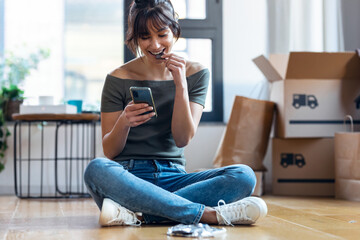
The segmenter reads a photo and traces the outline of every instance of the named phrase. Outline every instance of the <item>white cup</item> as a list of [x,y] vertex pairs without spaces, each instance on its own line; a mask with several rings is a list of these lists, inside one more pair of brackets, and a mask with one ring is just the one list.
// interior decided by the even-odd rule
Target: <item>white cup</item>
[[39,105],[53,105],[54,103],[54,97],[52,96],[39,96]]

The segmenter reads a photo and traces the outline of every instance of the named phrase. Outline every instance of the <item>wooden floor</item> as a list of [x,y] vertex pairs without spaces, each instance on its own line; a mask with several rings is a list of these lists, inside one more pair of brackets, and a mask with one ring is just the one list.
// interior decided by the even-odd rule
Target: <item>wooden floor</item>
[[[187,238],[171,237],[165,236],[169,226],[116,227],[100,228],[97,223],[99,211],[91,199],[73,200],[21,200],[13,196],[1,196],[0,201],[0,239],[99,239],[110,240],[114,239],[129,240],[145,239],[150,240],[166,239],[171,240]],[[360,202],[353,202],[336,200],[329,198],[303,198],[264,196],[264,200],[268,203],[269,212],[266,218],[252,226],[227,227],[227,233],[214,239],[258,239],[344,239],[360,239]]]

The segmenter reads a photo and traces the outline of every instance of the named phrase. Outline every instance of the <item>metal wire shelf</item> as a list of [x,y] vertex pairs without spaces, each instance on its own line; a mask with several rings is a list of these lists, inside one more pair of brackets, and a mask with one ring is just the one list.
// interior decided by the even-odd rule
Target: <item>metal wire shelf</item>
[[23,115],[17,114],[12,116],[15,120],[14,129],[14,172],[15,194],[20,198],[79,198],[90,197],[86,189],[83,178],[83,173],[89,161],[95,158],[96,154],[96,123],[100,116],[96,114],[25,114]]

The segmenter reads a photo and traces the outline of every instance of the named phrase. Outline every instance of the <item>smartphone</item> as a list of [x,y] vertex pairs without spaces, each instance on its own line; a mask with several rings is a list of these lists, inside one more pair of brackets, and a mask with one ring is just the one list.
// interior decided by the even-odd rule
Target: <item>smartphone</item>
[[[130,92],[132,99],[134,103],[147,103],[148,105],[153,107],[153,111],[155,112],[155,117],[159,116],[157,114],[157,113],[154,101],[151,90],[149,87],[136,87],[132,86],[131,88],[130,86]],[[148,113],[150,112],[146,112],[141,115],[143,115]]]

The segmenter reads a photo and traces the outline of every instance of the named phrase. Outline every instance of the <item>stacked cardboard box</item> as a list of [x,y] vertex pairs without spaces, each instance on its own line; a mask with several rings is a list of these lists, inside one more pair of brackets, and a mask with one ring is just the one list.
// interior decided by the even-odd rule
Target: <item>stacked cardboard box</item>
[[263,55],[253,60],[272,85],[271,100],[276,102],[277,108],[272,153],[273,194],[288,195],[329,196],[334,195],[334,160],[333,139],[335,132],[344,131],[344,115],[350,115],[354,118],[355,129],[359,130],[360,116],[360,58],[354,53],[326,53],[304,52],[292,52],[287,55],[271,55],[268,61]]

